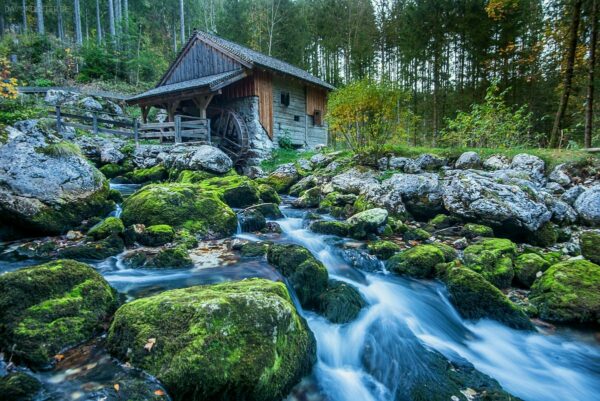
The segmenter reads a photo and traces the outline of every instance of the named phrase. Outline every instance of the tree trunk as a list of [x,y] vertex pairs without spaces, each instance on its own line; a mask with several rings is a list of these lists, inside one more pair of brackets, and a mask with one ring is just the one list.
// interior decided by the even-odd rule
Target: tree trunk
[[64,28],[62,14],[62,7],[61,0],[57,0],[56,3],[57,11],[56,9],[57,17],[57,35],[61,42],[64,40]]
[[43,4],[42,0],[36,0],[36,4],[37,24],[37,29],[39,34],[43,35],[45,34],[44,19]]
[[128,0],[124,0],[123,5],[124,19],[126,31],[128,31],[129,26],[129,22],[128,5]]
[[22,7],[23,33],[27,33],[28,29],[27,16],[27,7],[26,0],[22,0]]
[[591,23],[590,54],[588,72],[588,85],[587,92],[586,111],[584,135],[584,147],[588,148],[592,147],[593,120],[594,85],[596,56],[596,49],[598,33],[598,16],[599,0],[593,0],[591,16],[590,15]]
[[550,138],[549,146],[554,148],[559,146],[559,135],[562,121],[566,111],[570,94],[572,87],[572,82],[575,58],[578,39],[578,33],[582,3],[582,0],[574,0],[572,20],[569,31],[569,44],[567,53],[566,67],[563,84],[563,92],[560,100],[559,107],[554,122]]
[[437,142],[439,131],[439,95],[440,73],[440,57],[438,49],[434,50],[433,81],[433,139],[432,144],[434,147],[437,146]]
[[74,17],[75,33],[75,37],[77,45],[82,45],[83,41],[82,29],[81,22],[80,1],[78,0],[74,0]]
[[115,35],[116,37],[115,20],[114,7],[113,0],[108,0],[109,12],[109,27],[111,36],[114,42]]
[[180,39],[182,44],[186,43],[185,42],[185,23],[184,4],[184,0],[179,0],[180,21]]
[[97,33],[97,38],[98,44],[102,44],[102,28],[101,21],[100,4],[99,0],[96,0],[96,13]]

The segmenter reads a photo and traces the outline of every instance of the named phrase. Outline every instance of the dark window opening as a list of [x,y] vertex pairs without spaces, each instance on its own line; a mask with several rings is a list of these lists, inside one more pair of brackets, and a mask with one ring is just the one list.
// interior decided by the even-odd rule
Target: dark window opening
[[294,115],[294,121],[296,122],[300,121],[300,116],[296,115]]
[[313,119],[314,125],[317,126],[322,126],[322,114],[320,110],[314,110]]
[[281,95],[281,104],[287,107],[290,103],[290,93],[288,92],[283,92],[282,90]]

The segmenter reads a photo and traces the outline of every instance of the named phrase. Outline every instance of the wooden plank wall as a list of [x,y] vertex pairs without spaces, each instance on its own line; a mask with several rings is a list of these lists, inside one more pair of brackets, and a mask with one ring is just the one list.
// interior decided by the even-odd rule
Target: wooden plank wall
[[232,58],[213,48],[198,40],[192,46],[183,57],[178,65],[174,69],[164,84],[171,84],[202,77],[221,73],[241,68],[241,64]]
[[[286,77],[278,76],[273,77],[273,107],[274,129],[274,142],[277,142],[278,138],[282,136],[289,136],[293,144],[300,145],[304,145],[306,137],[306,104],[305,87],[298,81]],[[290,96],[290,103],[287,107],[281,103],[281,92],[289,92]],[[294,120],[297,115],[298,121]]]
[[255,70],[252,75],[224,88],[222,93],[223,99],[234,99],[252,96],[257,96],[259,99],[259,118],[262,125],[271,139],[273,136],[273,102],[272,77],[270,73],[262,71]]
[[326,112],[327,96],[327,92],[324,90],[308,86],[306,93],[306,114],[313,116],[315,110],[320,110],[323,118]]

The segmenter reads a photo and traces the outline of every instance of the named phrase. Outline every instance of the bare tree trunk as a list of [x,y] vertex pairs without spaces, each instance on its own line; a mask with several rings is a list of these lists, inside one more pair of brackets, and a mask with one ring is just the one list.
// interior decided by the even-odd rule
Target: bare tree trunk
[[61,42],[64,40],[64,28],[62,16],[62,7],[61,0],[57,0],[56,4],[57,10],[56,9],[57,15],[57,35]]
[[82,45],[83,41],[82,29],[81,22],[80,1],[78,0],[74,0],[74,14],[75,36],[77,45]]
[[556,148],[559,144],[559,134],[563,118],[567,108],[570,94],[572,87],[572,82],[575,58],[578,39],[578,31],[580,20],[582,0],[574,0],[573,13],[570,28],[569,46],[567,52],[566,67],[563,84],[563,92],[560,100],[559,107],[554,122],[550,138],[549,147]]
[[124,0],[123,5],[124,19],[126,31],[128,31],[129,26],[129,22],[128,5],[128,0]]
[[184,4],[184,0],[179,0],[180,21],[180,34],[181,38],[180,39],[182,44],[186,43],[185,42],[185,23]]
[[109,12],[109,24],[110,34],[112,38],[113,42],[114,41],[116,34],[115,24],[115,20],[114,7],[113,0],[108,0]]
[[100,0],[96,0],[96,13],[97,33],[97,38],[98,44],[102,44],[102,28],[101,21],[100,4]]
[[43,4],[42,0],[36,0],[36,4],[37,24],[37,29],[39,34],[43,35],[45,34],[44,19]]
[[280,4],[280,0],[271,0],[271,4],[270,17],[268,32],[268,55],[272,54],[273,39],[276,25],[278,21],[278,17],[277,17]]
[[599,0],[593,0],[591,16],[590,14],[591,24],[590,53],[588,72],[588,82],[586,106],[586,111],[584,135],[584,147],[589,148],[592,146],[593,121],[594,85],[596,56],[596,48],[598,36],[598,16]]
[[434,51],[433,80],[433,137],[432,144],[434,147],[437,146],[437,141],[439,133],[439,95],[440,73],[440,57],[439,52],[436,48]]
[[27,7],[26,0],[22,0],[22,13],[23,33],[27,33],[28,29],[27,16]]

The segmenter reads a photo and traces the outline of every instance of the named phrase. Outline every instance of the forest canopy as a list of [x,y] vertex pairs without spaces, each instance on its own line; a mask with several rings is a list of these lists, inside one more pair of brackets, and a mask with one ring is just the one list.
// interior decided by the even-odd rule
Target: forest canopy
[[167,1],[145,0],[7,0],[0,11],[0,30],[3,36],[0,46],[0,56],[12,61],[11,73],[22,84],[47,86],[67,82],[99,82],[131,93],[153,85],[194,29],[208,31],[297,65],[339,87],[367,78],[384,84],[409,96],[405,109],[413,116],[403,129],[415,145],[443,144],[443,133],[454,131],[448,123],[473,111],[474,104],[484,104],[491,85],[501,93],[508,111],[519,110],[527,130],[528,146],[599,146],[600,132],[593,123],[599,114],[592,101],[597,81],[594,50],[597,40],[598,0],[254,0],[191,0]]

